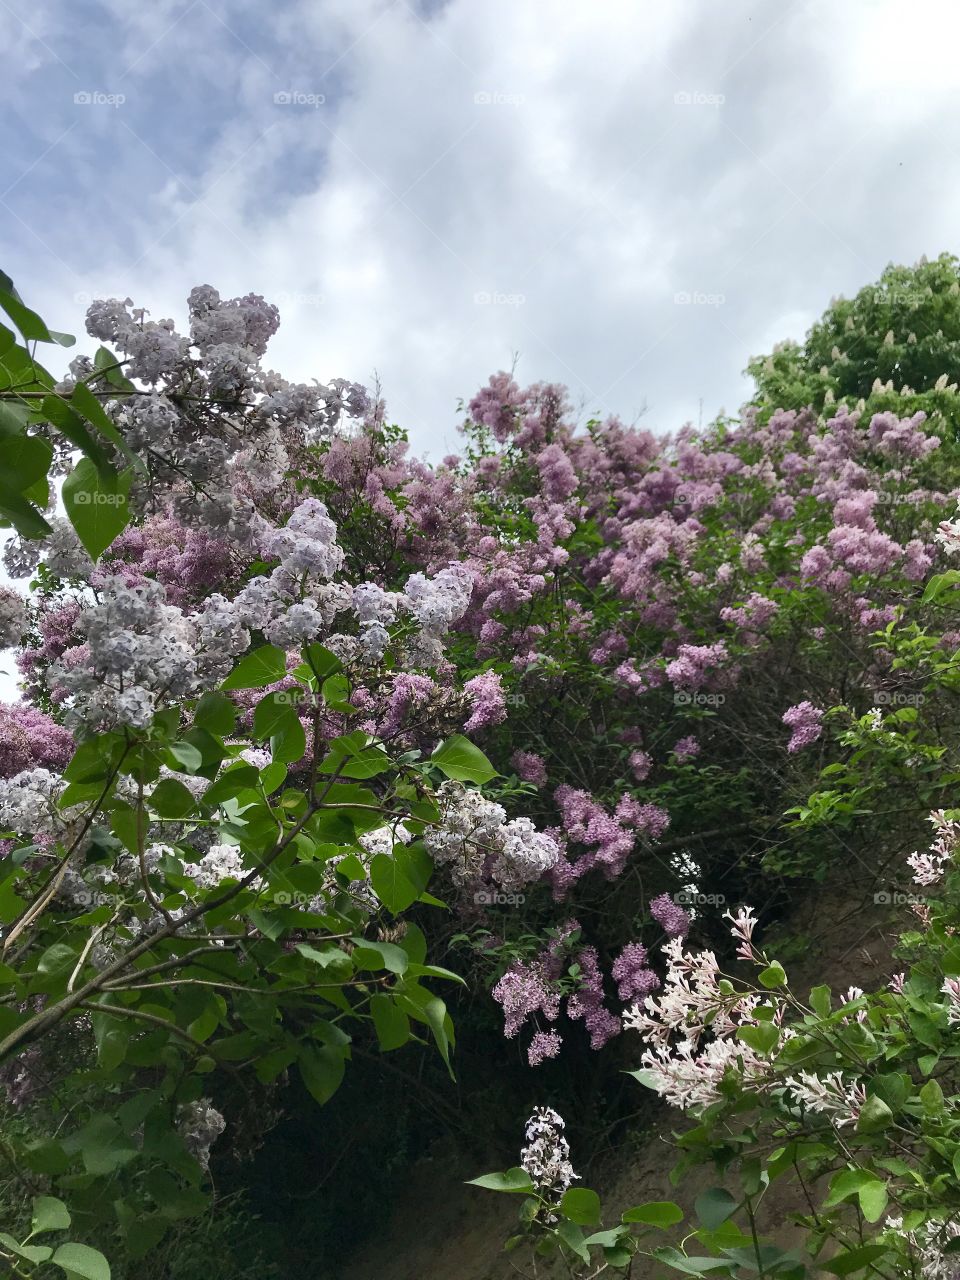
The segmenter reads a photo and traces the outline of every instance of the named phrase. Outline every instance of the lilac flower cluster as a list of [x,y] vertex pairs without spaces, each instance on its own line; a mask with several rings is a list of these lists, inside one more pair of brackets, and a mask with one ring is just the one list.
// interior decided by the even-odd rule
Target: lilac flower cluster
[[782,722],[793,731],[787,746],[787,752],[794,753],[817,741],[822,734],[823,711],[813,706],[810,702],[806,700],[789,708],[783,713]]
[[561,852],[551,836],[537,831],[530,819],[519,818],[508,821],[503,807],[456,782],[449,781],[442,784],[437,794],[441,809],[441,824],[426,830],[423,837],[425,846],[438,863],[447,868],[457,887],[470,887],[490,879],[508,891],[538,880],[556,864]]

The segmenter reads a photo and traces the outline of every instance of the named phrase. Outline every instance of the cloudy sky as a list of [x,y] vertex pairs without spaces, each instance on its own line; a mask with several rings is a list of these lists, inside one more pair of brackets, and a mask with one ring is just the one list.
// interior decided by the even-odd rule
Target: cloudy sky
[[888,264],[959,248],[960,115],[957,111],[959,7],[953,0],[583,0],[294,0],[275,5],[242,0],[0,0],[0,62],[6,142],[0,200],[1,264],[25,297],[57,328],[79,333],[90,296],[130,296],[154,315],[183,319],[185,295],[195,283],[212,283],[226,296],[255,291],[280,304],[283,321],[267,362],[290,378],[380,378],[392,414],[434,458],[456,446],[456,403],[516,357],[521,381],[565,381],[585,414],[616,412],[662,432],[740,405],[748,385],[741,372],[749,356],[803,331],[835,294],[854,292]]

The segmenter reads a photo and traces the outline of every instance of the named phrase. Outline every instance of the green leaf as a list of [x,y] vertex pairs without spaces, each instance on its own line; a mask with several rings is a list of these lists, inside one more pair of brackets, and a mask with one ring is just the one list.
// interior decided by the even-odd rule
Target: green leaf
[[342,1052],[328,1046],[315,1047],[307,1045],[301,1047],[297,1062],[300,1074],[307,1089],[318,1102],[325,1104],[338,1089],[343,1078],[345,1069],[345,1059]]
[[409,957],[403,949],[395,944],[364,939],[356,937],[350,940],[356,945],[351,957],[358,969],[375,970],[385,969],[400,976],[404,973],[409,963]]
[[787,980],[787,976],[783,968],[778,961],[773,961],[770,965],[760,972],[758,976],[760,982],[766,989],[772,989],[786,985]]
[[889,1106],[877,1094],[868,1098],[860,1110],[856,1126],[857,1132],[867,1134],[879,1132],[893,1123],[893,1114]]
[[314,643],[304,647],[301,652],[304,662],[321,683],[329,676],[340,671],[343,667],[340,659],[322,645]]
[[380,746],[373,744],[363,731],[358,730],[334,739],[329,745],[330,752],[321,763],[318,771],[324,774],[338,774],[346,778],[361,779],[371,778],[388,771],[391,767],[390,758]]
[[298,695],[297,690],[281,690],[271,692],[265,695],[256,706],[253,719],[254,736],[262,740],[268,738],[280,731],[293,715],[295,719],[294,700]]
[[919,1091],[919,1097],[924,1111],[930,1114],[938,1114],[944,1110],[944,1095],[941,1087],[936,1080],[932,1079],[926,1081]]
[[244,656],[220,687],[224,690],[258,688],[282,679],[286,676],[286,658],[283,650],[273,644],[266,644]]
[[845,1276],[863,1269],[888,1252],[888,1246],[875,1244],[865,1246],[838,1254],[828,1261],[818,1263],[820,1269],[838,1276]]
[[82,544],[95,562],[126,526],[130,517],[128,498],[133,472],[127,471],[119,475],[99,470],[89,458],[82,458],[64,481],[62,495],[67,514]]
[[656,1227],[665,1227],[677,1224],[683,1220],[683,1211],[675,1202],[649,1202],[628,1209],[622,1214],[621,1222],[629,1224],[638,1223]]
[[727,1260],[722,1258],[700,1257],[690,1257],[671,1247],[660,1247],[653,1251],[657,1259],[676,1270],[692,1275],[701,1275],[707,1272],[729,1270],[731,1263]]
[[[13,321],[24,340],[49,343],[55,341],[45,323],[38,314],[27,307],[7,289],[0,288],[0,306]],[[70,345],[76,340],[72,338],[64,345]]]
[[169,744],[164,753],[171,758],[174,763],[168,767],[192,774],[197,773],[203,764],[203,757],[199,749],[191,743],[184,741],[177,741]]
[[888,1202],[887,1184],[880,1180],[875,1180],[861,1187],[858,1196],[861,1209],[866,1220],[871,1223],[877,1222],[883,1214]]
[[187,787],[177,779],[165,778],[156,785],[150,797],[151,806],[161,818],[181,818],[192,812],[195,806],[194,797]]
[[695,1211],[701,1223],[710,1230],[714,1230],[727,1220],[738,1207],[739,1202],[729,1191],[722,1187],[715,1187],[707,1190],[697,1197],[695,1204]]
[[420,890],[406,876],[397,860],[392,856],[378,853],[372,860],[370,866],[370,882],[380,901],[394,914],[399,914],[414,903],[420,895]]
[[74,388],[71,398],[73,404],[82,415],[90,422],[123,454],[133,467],[145,473],[147,469],[144,461],[132,451],[104,410],[100,402],[84,383],[78,383]]
[[589,1188],[569,1188],[560,1200],[559,1211],[570,1221],[581,1225],[592,1226],[600,1225],[601,1220],[601,1203],[598,1194]]
[[302,759],[306,751],[306,736],[304,728],[295,710],[291,707],[287,718],[272,735],[270,741],[273,763],[294,763]]
[[535,1189],[531,1178],[523,1169],[515,1167],[502,1172],[492,1173],[467,1181],[466,1185],[472,1185],[496,1191],[510,1193],[527,1193]]
[[556,1234],[571,1251],[583,1261],[589,1263],[589,1252],[585,1244],[583,1233],[579,1226],[569,1220],[559,1222],[556,1228]]
[[960,570],[952,569],[941,574],[932,576],[926,586],[922,599],[923,604],[929,603],[937,599],[949,589],[960,582]]
[[68,1243],[59,1247],[53,1256],[52,1263],[60,1267],[67,1275],[70,1280],[111,1280],[111,1273],[108,1261],[99,1251],[82,1244]]
[[779,1041],[779,1029],[773,1024],[768,1022],[755,1025],[747,1025],[738,1029],[737,1038],[761,1054],[766,1055],[770,1053]]
[[615,1228],[592,1233],[584,1242],[588,1247],[594,1245],[606,1248],[614,1248],[624,1239],[629,1237],[629,1233],[623,1225]]
[[438,767],[444,775],[450,779],[482,785],[498,775],[496,771],[482,751],[466,738],[461,735],[452,735],[442,742],[435,750],[430,758],[430,762]]
[[31,1226],[31,1232],[36,1233],[53,1230],[61,1230],[69,1228],[71,1222],[71,1218],[66,1206],[62,1201],[54,1197],[46,1196],[39,1196],[34,1199]]
[[105,451],[89,432],[87,425],[65,399],[55,394],[49,394],[42,400],[42,412],[45,419],[58,428],[68,441],[83,452],[86,457],[104,474],[116,474]]
[[408,1015],[398,1007],[391,997],[381,992],[372,996],[370,1003],[370,1009],[380,1048],[385,1052],[397,1049],[406,1044],[410,1038],[410,1023]]
[[[98,1063],[106,1071],[112,1071],[124,1061],[128,1048],[130,1039],[129,1024],[119,1015],[112,1016],[105,1013],[92,1013],[91,1019],[97,1051]],[[97,1001],[105,1008],[109,1008],[108,997]]]
[[810,994],[810,1004],[814,1011],[822,1018],[829,1016],[831,1012],[831,989],[825,985],[820,985],[811,989]]
[[52,448],[48,442],[40,437],[15,430],[7,433],[2,416],[0,416],[0,446],[3,456],[3,478],[5,485],[22,492],[38,481],[47,477],[53,454]]
[[234,703],[221,692],[212,691],[203,695],[198,703],[194,713],[194,726],[205,729],[212,734],[222,737],[233,733],[238,715],[238,710]]
[[824,1208],[831,1208],[854,1195],[859,1195],[861,1189],[879,1181],[875,1175],[866,1170],[858,1169],[845,1169],[838,1172],[831,1181],[828,1195],[824,1202]]
[[5,1247],[16,1255],[32,1263],[42,1263],[51,1257],[53,1250],[50,1246],[37,1246],[25,1244],[19,1244],[13,1237],[6,1233],[0,1231],[0,1241]]
[[0,517],[7,521],[24,537],[31,539],[43,537],[51,532],[51,527],[36,507],[14,488],[6,484],[0,475]]

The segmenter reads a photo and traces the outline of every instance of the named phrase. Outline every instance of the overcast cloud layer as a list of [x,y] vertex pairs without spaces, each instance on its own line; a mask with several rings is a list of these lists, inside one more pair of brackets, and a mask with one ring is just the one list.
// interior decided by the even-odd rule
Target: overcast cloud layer
[[749,386],[740,373],[750,355],[803,332],[836,293],[853,293],[887,265],[958,248],[960,6],[952,0],[609,0],[589,6],[577,0],[322,0],[278,4],[197,0],[106,1],[0,0],[0,73],[6,117],[1,264],[51,325],[80,334],[90,296],[130,296],[154,315],[183,319],[188,289],[208,281],[226,296],[255,291],[279,303],[283,320],[267,362],[291,378],[381,379],[391,413],[434,458],[456,447],[456,404],[518,353],[520,381],[565,381],[586,414],[617,413],[663,432],[738,407]]

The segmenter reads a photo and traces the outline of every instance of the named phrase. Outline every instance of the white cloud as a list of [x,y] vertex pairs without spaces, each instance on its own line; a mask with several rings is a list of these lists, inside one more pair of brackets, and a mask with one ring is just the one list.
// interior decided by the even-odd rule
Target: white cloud
[[[119,239],[56,245],[72,276],[34,240],[24,239],[39,298],[60,327],[81,327],[80,305],[62,307],[63,293],[123,292],[156,313],[182,316],[184,295],[199,281],[286,299],[269,361],[291,377],[381,376],[393,413],[434,456],[456,445],[454,404],[519,352],[521,379],[566,381],[588,410],[633,416],[647,403],[649,425],[668,431],[689,417],[735,409],[748,387],[739,375],[749,356],[810,322],[837,292],[851,293],[888,263],[950,248],[960,130],[950,106],[960,79],[952,58],[960,14],[948,0],[764,3],[732,0],[721,8],[680,0],[668,6],[609,0],[601,9],[555,0],[452,0],[430,16],[402,0],[330,0],[285,6],[268,41],[250,28],[256,9],[185,1],[145,15],[113,2],[112,23],[127,63],[141,58],[125,79],[138,102],[102,125],[124,149],[114,168],[87,171],[86,180],[110,186]],[[195,136],[165,123],[174,83],[198,120]],[[323,106],[274,105],[274,92],[326,95]],[[93,160],[104,133],[82,140]],[[133,192],[122,158],[137,169]],[[33,180],[51,181],[49,164]]]

